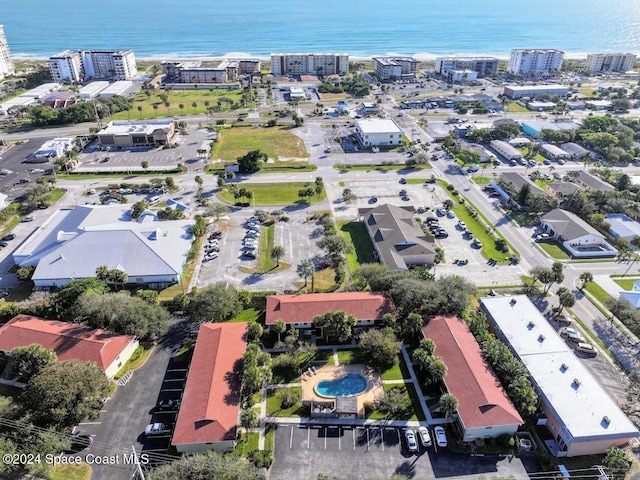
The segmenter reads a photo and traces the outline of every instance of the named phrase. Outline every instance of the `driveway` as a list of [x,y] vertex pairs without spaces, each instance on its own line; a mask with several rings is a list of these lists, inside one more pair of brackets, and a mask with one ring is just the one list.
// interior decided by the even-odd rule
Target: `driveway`
[[443,477],[464,479],[491,478],[527,478],[527,472],[520,459],[501,456],[479,456],[457,455],[446,450],[421,447],[418,453],[408,452],[399,428],[391,427],[370,427],[278,425],[275,438],[275,452],[271,475],[272,479],[305,480],[316,478],[319,473],[332,477],[352,480],[382,478],[388,478],[394,474],[402,474],[413,479],[434,479]]

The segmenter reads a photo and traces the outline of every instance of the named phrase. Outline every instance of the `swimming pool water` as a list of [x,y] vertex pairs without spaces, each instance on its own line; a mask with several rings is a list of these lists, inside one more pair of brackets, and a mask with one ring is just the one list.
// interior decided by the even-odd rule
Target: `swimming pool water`
[[325,380],[320,382],[315,386],[316,392],[320,395],[330,397],[339,397],[356,395],[366,390],[367,386],[367,380],[359,374],[348,374],[336,380]]

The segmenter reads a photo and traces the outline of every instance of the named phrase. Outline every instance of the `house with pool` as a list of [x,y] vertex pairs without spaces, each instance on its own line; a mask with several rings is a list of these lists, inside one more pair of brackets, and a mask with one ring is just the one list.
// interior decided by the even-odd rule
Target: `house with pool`
[[464,442],[471,442],[478,438],[495,438],[504,434],[513,435],[524,422],[507,395],[503,387],[493,371],[482,356],[480,348],[473,335],[464,321],[457,317],[438,316],[430,319],[422,329],[423,337],[432,339],[435,344],[435,354],[441,357],[448,369],[443,380],[448,391],[458,399],[457,422]]
[[289,295],[272,295],[267,297],[266,305],[265,324],[267,330],[280,319],[289,327],[299,329],[304,335],[311,335],[313,331],[313,321],[316,316],[320,316],[330,312],[342,311],[355,317],[357,321],[357,328],[371,327],[387,313],[393,313],[395,310],[390,299],[383,294],[368,292],[336,292],[332,293],[301,294]]
[[602,258],[615,257],[618,252],[612,245],[607,242],[604,236],[593,227],[573,213],[560,209],[553,209],[542,216],[540,225],[542,230],[563,246],[572,257],[577,258]]

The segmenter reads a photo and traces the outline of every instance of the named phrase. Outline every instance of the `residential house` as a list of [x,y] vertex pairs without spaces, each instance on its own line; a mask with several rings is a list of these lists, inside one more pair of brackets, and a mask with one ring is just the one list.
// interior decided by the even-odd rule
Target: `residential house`
[[624,238],[630,241],[637,237],[640,237],[640,223],[624,214],[614,213],[614,214],[605,214],[606,221],[609,225],[609,233],[615,238]]
[[138,340],[131,336],[123,335],[89,327],[84,325],[44,319],[28,315],[21,314],[14,317],[0,328],[0,351],[9,354],[15,347],[25,347],[33,344],[37,344],[56,353],[59,361],[76,360],[93,362],[109,378],[113,378],[132,355],[138,347]]
[[571,158],[577,161],[581,161],[585,155],[592,153],[585,148],[576,143],[572,142],[568,142],[561,145],[560,146],[561,149],[570,154]]
[[359,217],[363,218],[368,232],[374,247],[376,255],[380,262],[393,271],[403,271],[413,267],[422,267],[434,264],[435,256],[435,245],[432,237],[425,234],[415,220],[413,207],[401,207],[387,204],[383,204],[376,207],[359,209]]
[[506,201],[512,201],[518,204],[515,198],[525,185],[527,185],[531,195],[547,195],[546,191],[541,188],[527,177],[517,172],[503,172],[498,179],[492,179],[490,185],[499,193],[501,198]]
[[240,412],[242,361],[246,348],[246,337],[247,323],[204,323],[200,327],[188,373],[181,404],[171,442],[179,453],[193,453],[214,450],[220,452],[227,452],[235,450]]
[[556,146],[551,144],[542,144],[540,148],[542,155],[546,158],[550,160],[564,160],[569,159],[571,155],[567,152]]
[[590,191],[592,190],[615,191],[615,187],[612,185],[602,180],[597,176],[589,173],[581,169],[578,174],[573,180],[577,184],[586,190]]
[[533,385],[540,399],[538,425],[544,425],[550,434],[543,441],[550,453],[557,457],[569,457],[602,454],[612,447],[621,447],[640,436],[640,432],[613,400],[526,295],[485,297],[480,299],[480,306],[487,316],[490,328],[509,348],[528,370]]
[[550,183],[547,183],[546,188],[548,193],[553,196],[557,198],[561,199],[573,194],[583,190],[579,186],[574,183],[568,182],[554,182]]
[[573,213],[560,209],[554,209],[541,216],[541,228],[564,247],[573,257],[581,258],[588,257],[615,257],[618,251],[606,241],[605,237],[601,234],[593,227]]
[[292,328],[308,331],[313,328],[313,321],[315,317],[330,312],[342,311],[355,317],[358,323],[358,327],[365,327],[372,326],[381,319],[384,314],[394,312],[394,308],[389,298],[384,295],[370,292],[337,292],[333,293],[300,294],[296,295],[271,295],[267,297],[265,319],[265,325],[269,330],[279,319]]
[[458,400],[457,419],[463,442],[472,442],[476,439],[496,438],[502,435],[513,435],[524,422],[511,402],[496,375],[484,359],[479,346],[465,322],[457,317],[445,317],[439,316],[428,320],[422,331],[424,337],[432,339],[435,344],[434,355],[441,357],[448,370],[443,379],[448,391]]
[[493,149],[500,155],[508,161],[517,161],[522,159],[523,157],[522,153],[513,146],[506,142],[501,140],[492,140],[490,144]]

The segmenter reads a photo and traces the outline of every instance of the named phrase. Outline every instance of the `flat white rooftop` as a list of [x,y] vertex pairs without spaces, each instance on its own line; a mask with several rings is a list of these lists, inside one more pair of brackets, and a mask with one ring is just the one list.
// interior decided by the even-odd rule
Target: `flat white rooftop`
[[400,133],[400,134],[404,133],[401,127],[392,119],[371,118],[371,119],[356,120],[356,124],[357,126],[363,134]]
[[78,93],[79,93],[80,97],[86,98],[87,97],[91,98],[96,96],[105,89],[109,87],[109,82],[105,81],[95,81],[86,85],[79,89]]
[[152,134],[155,130],[160,129],[169,128],[173,120],[155,120],[153,121],[115,121],[111,122],[98,133],[98,135],[127,135],[135,133],[141,133]]
[[586,368],[571,349],[542,315],[526,295],[483,297],[480,301],[485,310],[510,344],[512,349],[528,370],[533,381],[538,387],[546,405],[553,411],[573,438],[583,438],[588,437],[594,440],[610,437],[621,438],[640,435],[637,429]]
[[130,81],[118,81],[108,85],[105,89],[101,91],[99,96],[108,96],[119,95],[124,92],[134,84]]

